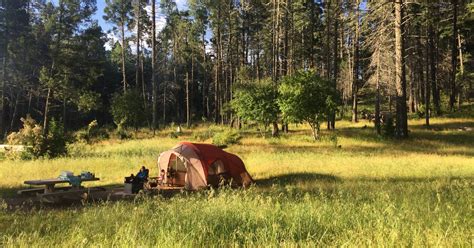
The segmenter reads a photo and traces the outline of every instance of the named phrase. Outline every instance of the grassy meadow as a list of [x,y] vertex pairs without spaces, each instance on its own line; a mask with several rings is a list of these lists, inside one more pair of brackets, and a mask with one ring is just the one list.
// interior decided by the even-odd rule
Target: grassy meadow
[[[254,130],[244,130],[239,144],[229,146],[226,150],[237,154],[243,159],[249,172],[258,183],[247,190],[220,189],[191,193],[184,192],[172,197],[139,197],[132,201],[90,203],[66,208],[43,208],[10,210],[4,202],[0,208],[0,247],[85,246],[152,247],[213,247],[246,246],[292,247],[297,246],[414,246],[471,247],[473,243],[474,163],[474,117],[440,118],[430,120],[433,128],[425,129],[423,120],[410,120],[410,138],[406,140],[389,139],[376,136],[370,123],[363,121],[356,124],[344,121],[336,123],[338,130],[333,132],[323,131],[322,141],[312,142],[308,126],[291,124],[290,133],[278,138],[263,138]],[[13,197],[15,191],[21,188],[24,180],[57,176],[61,170],[70,170],[78,173],[83,170],[93,171],[102,180],[86,185],[121,185],[124,176],[135,173],[142,164],[151,168],[151,175],[157,175],[156,161],[159,154],[182,140],[192,140],[193,134],[206,131],[209,127],[199,126],[185,132],[178,138],[171,138],[168,130],[164,130],[154,137],[144,131],[132,140],[109,139],[93,145],[77,145],[76,152],[65,158],[24,161],[4,160],[0,162],[0,190],[4,197]]]

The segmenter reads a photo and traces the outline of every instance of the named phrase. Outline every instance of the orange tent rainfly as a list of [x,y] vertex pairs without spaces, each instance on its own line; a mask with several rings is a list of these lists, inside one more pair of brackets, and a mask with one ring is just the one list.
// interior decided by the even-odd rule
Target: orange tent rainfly
[[245,187],[254,182],[248,173],[242,160],[237,156],[227,152],[211,144],[202,144],[186,142],[181,142],[170,150],[161,153],[158,160],[159,171],[164,170],[166,177],[162,179],[164,184],[172,186],[183,187],[190,190],[194,190],[211,186],[217,186],[224,183],[230,183],[234,186],[241,186]]

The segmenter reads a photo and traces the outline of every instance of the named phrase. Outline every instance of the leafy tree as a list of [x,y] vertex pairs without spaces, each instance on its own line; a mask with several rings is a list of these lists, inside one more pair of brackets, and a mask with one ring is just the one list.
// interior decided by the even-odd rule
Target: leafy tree
[[141,124],[145,122],[146,118],[144,107],[142,103],[139,91],[135,90],[130,90],[122,94],[117,94],[113,97],[111,107],[111,113],[113,117],[114,121],[117,125],[133,126],[137,129]]
[[277,93],[270,80],[266,80],[247,84],[240,86],[235,93],[234,98],[231,102],[231,106],[239,117],[243,120],[254,121],[264,126],[265,132],[269,125],[278,120],[279,109],[276,100]]
[[306,71],[299,71],[293,75],[282,78],[279,88],[278,104],[283,115],[283,118],[291,122],[307,122],[311,127],[313,136],[316,141],[320,136],[320,126],[321,122],[327,120],[328,116],[337,109],[338,101],[338,94],[330,81],[325,80],[320,77],[312,70]]

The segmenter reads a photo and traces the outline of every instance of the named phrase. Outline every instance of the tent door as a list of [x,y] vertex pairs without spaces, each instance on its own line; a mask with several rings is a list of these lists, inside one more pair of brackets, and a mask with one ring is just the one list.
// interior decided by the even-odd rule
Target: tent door
[[167,175],[167,179],[166,181],[169,186],[178,187],[184,187],[186,184],[186,179],[187,169],[186,162],[181,159],[174,154],[172,154],[169,161],[168,166]]

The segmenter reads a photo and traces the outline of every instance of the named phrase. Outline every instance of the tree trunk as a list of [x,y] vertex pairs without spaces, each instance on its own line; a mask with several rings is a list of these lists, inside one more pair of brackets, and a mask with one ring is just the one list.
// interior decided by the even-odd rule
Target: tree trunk
[[[425,108],[425,124],[428,128],[430,124],[430,113],[431,115],[430,104],[431,89],[430,85],[431,67],[432,63],[431,60],[431,56],[429,56],[429,54],[431,50],[431,46],[429,45],[427,46],[426,47],[426,58],[425,62],[426,68],[426,76],[423,77],[424,89],[424,94],[423,96]],[[431,39],[428,39],[428,43],[431,43]],[[421,71],[420,73],[422,77],[423,76],[423,72]],[[421,46],[421,41],[419,41],[419,45]],[[422,70],[421,65],[420,68]]]
[[[425,111],[425,124],[428,128],[429,127],[430,123],[430,83],[427,76],[424,81],[424,93]],[[430,70],[434,69],[430,66],[428,66],[427,67],[427,74],[428,72],[428,68],[430,71],[430,75],[432,75]],[[428,56],[427,60],[427,62],[428,60],[430,65],[432,64],[431,60]]]
[[21,90],[19,90],[16,95],[15,102],[15,106],[14,104],[12,116],[10,120],[10,127],[9,129],[10,131],[14,129],[14,125],[17,117],[18,111],[19,99],[21,95]]
[[[458,32],[458,36],[457,38],[458,42],[459,58],[460,69],[460,73],[463,78],[464,74],[464,65],[462,49],[462,42],[460,34]],[[464,85],[459,85],[458,94],[458,109],[462,108],[461,107],[462,99],[462,89]],[[472,83],[472,79],[468,82]],[[463,81],[462,79],[461,82]]]
[[125,63],[126,65],[125,56],[125,51],[126,47],[125,40],[125,29],[124,16],[122,16],[121,30],[122,48],[121,46],[122,72],[123,90],[124,93],[126,93],[127,89],[126,68]]
[[202,35],[202,51],[203,65],[202,78],[203,76],[202,89],[202,101],[203,117],[204,117],[208,118],[209,116],[208,107],[206,99],[207,99],[209,94],[207,86],[207,75],[206,56],[206,49],[205,32],[203,32]]
[[320,123],[318,122],[310,125],[311,127],[312,133],[314,140],[319,140],[320,138]]
[[353,88],[352,106],[352,122],[354,122],[354,123],[358,122],[358,109],[357,111],[358,104],[357,93],[353,93],[357,91],[355,91],[354,87]]
[[[336,1],[336,8],[334,12],[334,31],[333,38],[334,36],[333,53],[333,84],[334,90],[337,91],[337,82],[339,70],[338,47],[338,39],[339,11],[339,1]],[[336,116],[336,112],[335,111],[331,113],[330,120],[330,127],[333,131],[335,128]]]
[[401,0],[395,3],[395,73],[396,99],[396,115],[397,119],[396,124],[396,135],[399,137],[404,138],[408,136],[407,116],[406,101],[406,87],[405,68],[404,53],[403,20],[403,1]]
[[136,0],[136,5],[137,3],[136,10],[136,27],[137,31],[136,40],[136,55],[135,72],[136,74],[135,81],[138,91],[140,91],[140,65],[140,39],[141,33],[140,26],[141,10],[140,1],[142,0]]
[[219,82],[218,84],[219,78],[219,64],[216,60],[215,68],[214,87],[214,115],[215,113],[214,120],[215,124],[218,124],[219,120]]
[[1,89],[0,103],[1,107],[0,122],[0,140],[4,138],[5,134],[6,125],[7,101],[6,89],[7,87],[7,67],[9,56],[8,45],[9,47],[9,31],[8,26],[9,28],[8,19],[6,15],[5,15],[4,19],[5,25],[5,36],[4,38],[5,40],[2,48],[4,53],[2,69],[2,74]]
[[272,123],[272,137],[278,137],[279,133],[278,125],[276,121]]
[[[177,79],[176,66],[176,62],[177,61],[173,60],[173,78],[174,86],[178,85],[177,84]],[[176,116],[179,121],[181,122],[183,120],[181,120],[179,115],[180,109],[180,101],[177,101],[176,108],[177,108],[176,112]]]
[[[219,124],[219,116],[220,108],[219,110],[220,94],[219,84],[220,76],[219,78],[221,67],[221,63],[220,65],[221,59],[220,57],[221,53],[221,29],[220,24],[218,24],[216,38],[217,38],[216,45],[216,55],[217,57],[215,63],[215,76],[214,81],[215,79],[214,92],[214,110],[215,114],[214,118],[215,124]],[[221,7],[219,2],[218,5],[217,18],[220,19],[221,17]]]
[[429,44],[430,52],[429,50],[430,58],[430,64],[431,90],[433,99],[433,103],[435,111],[437,115],[441,115],[440,97],[439,92],[437,78],[437,41],[438,31],[434,26],[433,22],[437,21],[437,14],[439,14],[434,11],[438,12],[433,2],[427,0],[429,7],[429,19],[428,32]]
[[47,95],[45,104],[44,113],[43,130],[43,136],[46,136],[48,132],[49,121],[48,117],[49,111],[49,103],[51,95],[51,89],[52,88],[48,87]]
[[452,71],[451,72],[451,84],[450,105],[450,110],[454,112],[454,105],[456,101],[456,83],[457,61],[457,55],[458,51],[457,44],[457,27],[458,5],[458,0],[451,0],[451,2],[453,6],[453,31],[451,49],[451,67]]
[[162,116],[163,114],[162,120],[163,118],[163,124],[167,123],[166,122],[166,81],[164,81],[163,84],[164,84],[163,91],[163,109]]
[[[326,5],[326,31],[326,42],[325,46],[326,54],[326,78],[329,82],[331,79],[331,58],[330,40],[331,36],[330,23],[331,25],[330,18],[331,20],[330,15],[331,1],[327,1],[325,5]],[[329,126],[328,129],[330,128]]]
[[[142,96],[143,104],[145,111],[146,112],[148,105],[147,107],[146,92],[146,86],[144,74],[144,59],[143,54],[142,54],[140,62],[140,69],[141,87],[141,92]],[[148,122],[149,119],[150,118],[146,118]]]
[[189,129],[190,125],[190,114],[189,93],[189,74],[190,73],[186,72],[186,124]]
[[32,94],[32,89],[30,89],[28,93],[28,103],[27,112],[26,110],[27,115],[30,115],[31,113],[31,108],[33,93]]
[[67,98],[65,94],[64,93],[63,100],[63,131],[66,132],[67,126]]
[[380,106],[381,102],[380,95],[380,51],[377,51],[376,79],[376,95],[375,114],[375,121],[374,119],[376,131],[378,135],[381,135],[380,115]]
[[4,138],[5,134],[5,130],[6,108],[6,100],[7,102],[5,90],[6,91],[7,71],[7,56],[8,51],[5,47],[5,54],[3,60],[3,66],[1,86],[1,91],[0,102],[1,106],[0,123],[0,140]]
[[357,99],[358,86],[359,64],[359,28],[359,10],[360,0],[356,0],[356,4],[355,33],[353,42],[354,44],[354,57],[352,85],[352,96],[353,100],[352,109],[352,122],[358,122],[358,113],[357,108],[358,104]]
[[152,50],[152,129],[154,134],[157,127],[157,96],[158,90],[155,72],[156,74],[156,55],[157,57],[156,50],[156,22],[155,13],[156,15],[155,8],[156,0],[152,0],[151,2],[152,8],[152,38],[151,42]]
[[410,113],[414,113],[414,66],[415,65],[411,64],[412,68],[411,66],[409,73],[410,77],[409,92],[408,103],[409,111]]

